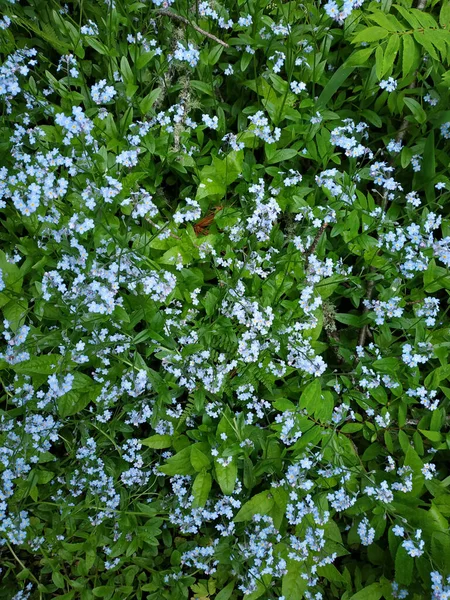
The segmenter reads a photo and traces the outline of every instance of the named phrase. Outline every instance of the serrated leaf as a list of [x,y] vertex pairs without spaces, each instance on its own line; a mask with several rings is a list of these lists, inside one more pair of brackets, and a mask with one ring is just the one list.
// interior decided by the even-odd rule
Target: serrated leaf
[[384,55],[384,51],[383,46],[379,45],[376,47],[375,56],[376,74],[378,79],[382,78],[383,67]]
[[379,41],[383,39],[389,35],[389,31],[381,27],[375,26],[371,27],[365,28],[361,31],[353,38],[352,43],[371,42]]
[[373,10],[372,14],[367,15],[370,20],[375,22],[380,26],[389,31],[402,31],[406,28],[391,14],[387,14],[379,10]]
[[448,0],[444,0],[442,5],[441,8],[439,16],[439,23],[441,27],[448,29],[450,26],[450,1]]
[[418,50],[416,45],[411,35],[403,35],[402,38],[402,69],[403,77],[407,77],[416,67],[417,62]]
[[381,77],[382,77],[392,69],[393,65],[399,49],[400,45],[400,35],[394,34],[390,36],[384,53],[382,70]]
[[367,62],[370,57],[374,51],[375,48],[372,45],[372,47],[360,49],[352,53],[345,63],[345,66],[369,66]]

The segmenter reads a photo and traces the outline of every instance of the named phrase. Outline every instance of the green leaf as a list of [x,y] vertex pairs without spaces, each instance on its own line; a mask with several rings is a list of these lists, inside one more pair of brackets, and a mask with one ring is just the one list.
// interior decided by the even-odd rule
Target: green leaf
[[355,68],[354,66],[347,66],[343,65],[337,69],[337,70],[330,79],[325,86],[318,99],[317,104],[318,107],[326,107],[331,99],[332,97],[345,81],[353,72]]
[[411,111],[417,122],[421,124],[425,123],[427,119],[426,113],[418,102],[412,98],[404,97],[404,102],[408,107]]
[[290,560],[288,562],[288,572],[282,577],[282,594],[286,600],[297,600],[302,599],[308,585],[308,579],[303,578],[304,572],[301,562]]
[[94,38],[89,36],[86,36],[86,40],[89,46],[90,46],[99,53],[103,55],[108,55],[108,49],[105,45]]
[[148,95],[144,97],[142,101],[140,102],[139,107],[142,113],[145,114],[149,112],[153,105],[157,100],[162,92],[161,88],[156,88],[151,91]]
[[432,534],[431,543],[431,554],[433,559],[439,567],[441,571],[448,571],[450,564],[450,536],[446,533],[437,531]]
[[406,28],[391,14],[387,14],[379,10],[373,10],[372,14],[367,15],[370,20],[373,21],[383,28],[389,31],[402,31]]
[[76,414],[84,409],[89,403],[91,399],[87,392],[77,392],[69,391],[69,392],[59,397],[57,400],[58,414],[63,418]]
[[412,446],[409,446],[405,454],[404,465],[411,467],[413,476],[412,478],[413,484],[413,488],[411,494],[415,496],[419,496],[422,492],[423,486],[425,480],[421,470],[423,467],[423,463],[415,450]]
[[194,481],[192,491],[194,498],[193,506],[198,507],[202,507],[206,504],[212,484],[212,478],[209,472],[205,471],[198,473]]
[[313,414],[317,406],[317,404],[321,402],[321,387],[320,382],[317,378],[307,385],[302,393],[299,404],[301,409],[306,409],[309,414]]
[[172,439],[170,435],[166,434],[162,435],[157,434],[144,439],[140,440],[142,444],[151,448],[156,449],[162,449],[171,447],[172,443]]
[[381,27],[375,26],[371,27],[365,28],[361,31],[353,38],[352,43],[371,42],[378,41],[385,38],[390,32],[385,29]]
[[195,471],[191,464],[190,457],[192,447],[188,446],[173,456],[168,459],[166,464],[159,468],[161,472],[171,476],[179,474],[180,475],[194,475]]
[[398,583],[404,585],[410,585],[412,581],[412,576],[414,565],[414,560],[408,553],[404,547],[400,545],[397,550],[395,558],[395,578]]
[[115,586],[108,586],[104,585],[106,586],[100,586],[93,589],[92,592],[95,597],[103,598],[107,598],[111,597],[115,590]]
[[442,442],[442,436],[440,432],[434,431],[429,430],[419,429],[420,433],[422,433],[426,438],[435,443],[439,443]]
[[228,600],[231,596],[235,586],[235,583],[236,582],[232,581],[226,585],[215,597],[215,600]]
[[383,595],[383,588],[382,584],[378,583],[373,583],[351,596],[349,600],[379,600]]
[[223,494],[228,495],[232,495],[237,479],[237,473],[238,473],[236,461],[234,457],[229,465],[224,466],[219,463],[215,459],[215,468],[216,478],[219,485]]
[[285,160],[288,160],[295,157],[298,153],[298,151],[293,149],[280,149],[282,150],[277,150],[271,157],[269,161],[268,159],[268,164],[273,164],[281,162]]
[[151,59],[155,56],[155,51],[150,51],[152,52],[145,52],[138,57],[135,64],[137,69],[141,69],[145,67]]
[[400,46],[400,36],[395,34],[390,36],[384,54],[382,70],[381,77],[390,71],[392,68]]
[[244,155],[242,150],[240,151],[232,151],[222,160],[216,157],[212,157],[212,164],[204,167],[200,174],[201,181],[197,190],[196,199],[199,200],[208,196],[218,196],[219,199],[225,195],[228,186],[235,181],[242,172],[243,159]]
[[214,92],[213,88],[211,84],[207,84],[202,81],[194,80],[190,80],[190,84],[194,89],[212,97],[214,97]]
[[215,308],[219,299],[220,292],[216,289],[212,289],[207,292],[202,301],[202,303],[208,316],[213,316]]
[[15,332],[20,326],[24,324],[25,318],[27,311],[27,303],[23,301],[12,300],[6,304],[2,308],[3,318],[7,320],[10,324],[10,328]]
[[47,355],[42,355],[20,363],[13,366],[14,370],[18,373],[23,374],[42,374],[49,375],[56,372],[59,367],[59,363],[62,359],[61,355],[51,354]]
[[240,68],[242,72],[246,72],[245,71],[249,65],[253,58],[253,55],[249,53],[245,52],[242,55],[240,64]]
[[207,62],[211,66],[216,64],[218,61],[224,49],[224,46],[217,44],[217,45],[213,47],[210,51],[208,55]]
[[352,53],[345,63],[345,67],[356,66],[369,66],[368,62],[367,62],[370,57],[375,49],[372,45],[371,47],[367,48],[360,49]]
[[264,515],[268,514],[272,509],[274,505],[274,500],[273,496],[269,490],[257,494],[244,504],[233,519],[236,522],[241,522],[251,520],[253,516],[257,514]]
[[378,79],[382,78],[383,69],[384,55],[384,51],[383,46],[379,45],[378,45],[375,52],[376,74]]
[[129,83],[134,83],[134,75],[132,70],[126,57],[124,55],[121,59],[120,66],[120,71],[122,75],[124,83],[128,84]]
[[190,458],[192,465],[196,471],[202,471],[202,469],[210,467],[210,460],[199,448],[194,445],[192,448]]
[[402,35],[402,69],[403,77],[407,77],[418,65],[420,58],[420,53],[416,43],[414,41],[410,35]]
[[439,23],[442,28],[446,28],[448,30],[450,27],[450,1],[448,0],[444,0],[442,4],[439,16]]

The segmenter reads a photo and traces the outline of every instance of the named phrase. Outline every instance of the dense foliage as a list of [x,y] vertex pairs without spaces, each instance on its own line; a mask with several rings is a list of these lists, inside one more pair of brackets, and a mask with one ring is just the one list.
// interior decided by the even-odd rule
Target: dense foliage
[[0,598],[249,600],[450,598],[449,402],[450,181],[449,172],[450,1],[340,1],[247,0],[191,3],[184,0],[73,0],[66,5],[52,0],[1,1],[0,25],[0,310],[2,314],[0,357]]

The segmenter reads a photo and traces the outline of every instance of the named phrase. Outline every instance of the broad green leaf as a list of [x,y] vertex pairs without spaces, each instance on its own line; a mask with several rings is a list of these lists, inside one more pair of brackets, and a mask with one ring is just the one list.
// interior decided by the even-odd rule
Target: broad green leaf
[[264,515],[268,514],[272,509],[274,504],[274,500],[273,496],[269,490],[257,494],[243,505],[234,518],[234,522],[239,522],[251,520],[253,516],[257,514]]
[[321,387],[319,379],[315,379],[307,385],[301,395],[300,402],[300,408],[307,410],[309,414],[313,414],[317,406],[321,401]]
[[202,507],[206,504],[211,488],[212,482],[212,478],[210,473],[204,471],[199,473],[198,473],[194,481],[192,491],[194,498],[193,506],[197,507]]
[[301,599],[308,586],[308,578],[303,577],[305,574],[302,564],[298,561],[290,560],[288,562],[288,572],[282,577],[282,594],[286,600],[299,600]]
[[162,435],[157,434],[150,437],[140,440],[142,444],[148,447],[156,449],[162,449],[171,447],[172,443],[172,439],[171,436],[166,434]]
[[190,457],[191,463],[195,470],[199,471],[210,466],[210,460],[195,444],[192,448]]
[[237,473],[238,473],[236,460],[234,457],[231,462],[226,466],[221,465],[216,458],[215,463],[215,468],[216,478],[219,485],[224,495],[230,495],[233,493],[237,479]]
[[397,550],[395,558],[395,578],[398,583],[402,585],[409,585],[411,584],[414,565],[414,560],[408,553],[402,545],[400,545]]
[[42,355],[17,364],[13,366],[14,370],[18,373],[25,374],[44,374],[48,375],[57,372],[62,356],[55,354],[51,354],[47,355]]
[[91,399],[87,392],[75,392],[71,391],[59,397],[57,400],[58,414],[63,418],[70,416],[82,411],[89,403]]
[[167,463],[160,467],[159,470],[163,473],[170,476],[177,475],[195,475],[195,470],[192,466],[190,459],[191,450],[192,446],[188,446],[167,460]]

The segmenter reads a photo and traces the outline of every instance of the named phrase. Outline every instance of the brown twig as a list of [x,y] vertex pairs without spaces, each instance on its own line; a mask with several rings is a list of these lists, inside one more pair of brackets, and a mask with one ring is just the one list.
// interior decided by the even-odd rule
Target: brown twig
[[193,28],[195,30],[204,36],[209,38],[226,48],[229,48],[229,44],[218,38],[212,34],[202,29],[197,25],[186,18],[182,16],[165,9],[160,9],[155,12],[162,16],[167,16],[173,20],[178,21]]
[[322,225],[316,234],[316,235],[310,247],[306,250],[305,257],[307,258],[312,254],[314,253],[321,237],[328,225],[328,222],[327,222],[322,224]]

